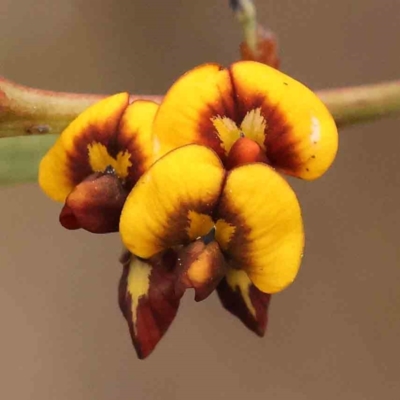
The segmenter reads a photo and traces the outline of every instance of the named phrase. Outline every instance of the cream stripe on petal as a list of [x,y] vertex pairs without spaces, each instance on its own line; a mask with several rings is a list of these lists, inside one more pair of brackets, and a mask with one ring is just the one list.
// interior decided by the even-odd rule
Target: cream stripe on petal
[[238,270],[230,268],[226,275],[226,279],[229,286],[234,290],[239,290],[240,293],[245,303],[247,308],[253,317],[256,319],[256,310],[252,303],[250,297],[250,293],[249,291],[252,283],[247,274],[242,270]]
[[136,334],[137,309],[140,299],[148,294],[150,283],[151,266],[135,257],[132,257],[129,266],[130,270],[128,275],[127,290],[131,297],[131,308],[132,314],[133,328]]

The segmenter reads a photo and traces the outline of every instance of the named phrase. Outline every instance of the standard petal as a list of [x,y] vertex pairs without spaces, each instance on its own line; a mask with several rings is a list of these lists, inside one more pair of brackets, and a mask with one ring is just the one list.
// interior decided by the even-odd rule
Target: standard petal
[[208,232],[214,226],[210,216],[215,208],[222,188],[225,172],[217,155],[211,150],[199,145],[188,145],[180,148],[169,153],[154,164],[140,179],[129,195],[122,211],[120,223],[120,230],[124,244],[133,254],[143,258],[150,258],[155,254],[169,248],[179,245],[184,245]]
[[261,337],[265,335],[268,319],[268,311],[271,295],[262,292],[254,286],[245,272],[237,269],[229,268],[225,277],[217,287],[217,292],[222,304],[224,308],[237,317],[251,330]]
[[118,126],[123,113],[128,105],[129,97],[128,93],[122,93],[104,99],[90,107],[81,114],[65,129],[56,143],[42,159],[39,170],[39,184],[47,195],[54,200],[63,202],[74,187],[93,172],[103,172],[111,160],[123,155],[116,144],[116,135]]
[[153,350],[165,333],[174,319],[179,306],[180,298],[175,292],[175,276],[173,270],[175,259],[173,255],[168,254],[164,258],[155,260],[148,262],[142,261],[133,256],[125,259],[123,274],[120,281],[119,288],[119,306],[128,324],[133,344],[140,359],[146,358]]
[[217,212],[219,220],[216,225],[216,238],[223,250],[228,256],[236,267],[244,270],[257,288],[265,293],[273,293],[278,292],[290,284],[295,278],[300,265],[304,243],[303,227],[300,207],[295,194],[286,181],[269,166],[257,163],[243,166],[233,170],[228,174]]
[[232,97],[232,88],[229,73],[217,64],[205,64],[190,71],[177,80],[167,93],[162,102],[154,122],[154,133],[156,145],[161,156],[171,150],[184,145],[193,143],[202,144],[211,148],[222,158],[226,155],[226,150],[214,124],[213,120],[219,116],[230,116],[234,109],[234,101]]
[[230,68],[230,73],[235,86],[235,92],[238,99],[237,118],[242,120],[250,110],[259,109],[266,122],[266,126],[264,143],[268,160],[271,165],[290,175],[311,180],[319,177],[329,168],[335,157],[338,145],[338,135],[335,123],[330,113],[320,99],[310,90],[302,84],[279,71],[266,65],[250,61],[244,61],[233,64]]

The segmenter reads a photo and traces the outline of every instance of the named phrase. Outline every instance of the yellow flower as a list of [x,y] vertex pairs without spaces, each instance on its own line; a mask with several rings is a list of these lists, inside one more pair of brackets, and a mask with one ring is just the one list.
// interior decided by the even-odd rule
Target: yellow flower
[[[191,143],[202,144],[213,149],[228,168],[242,164],[244,156],[246,163],[251,157],[255,161],[262,161],[287,174],[309,180],[317,178],[327,170],[333,161],[337,152],[338,140],[337,130],[332,117],[324,105],[313,92],[300,83],[275,69],[254,61],[241,61],[233,64],[227,69],[215,64],[208,64],[200,66],[183,75],[168,91],[155,118],[153,131],[160,156],[175,148]],[[243,138],[248,140],[241,144]]]
[[60,216],[60,221],[63,226],[69,229],[83,228],[94,233],[103,233],[117,231],[121,209],[130,190],[142,174],[150,165],[153,157],[151,135],[151,123],[159,105],[149,101],[136,101],[129,105],[129,95],[125,92],[105,99],[90,107],[76,118],[64,131],[55,144],[44,157],[39,167],[39,183],[46,194],[55,201],[66,202]]
[[338,136],[334,121],[322,102],[306,87],[280,72],[263,64],[248,61],[236,63],[225,69],[218,65],[208,64],[196,68],[182,76],[169,90],[160,106],[148,101],[135,101],[130,106],[128,93],[118,94],[102,101],[85,111],[66,129],[40,165],[39,182],[45,192],[56,201],[66,202],[59,218],[62,225],[70,229],[82,228],[97,233],[119,231],[128,251],[121,260],[124,266],[119,288],[119,305],[127,321],[134,346],[140,358],[145,358],[151,353],[176,316],[181,297],[188,288],[194,288],[196,301],[203,300],[216,290],[224,307],[238,317],[249,328],[261,336],[265,333],[270,295],[282,290],[292,283],[299,271],[304,245],[304,234],[300,207],[295,194],[279,172],[309,180],[318,178],[330,167],[337,152]]
[[336,126],[329,112],[315,94],[298,82],[276,70],[255,62],[238,62],[225,69],[218,65],[208,64],[196,68],[182,76],[168,91],[156,114],[153,125],[154,152],[158,160],[139,180],[127,198],[120,218],[120,232],[124,243],[130,253],[124,261],[124,272],[120,282],[119,305],[128,323],[133,343],[141,359],[148,356],[171,324],[178,310],[180,298],[187,288],[194,288],[196,301],[204,300],[215,288],[224,307],[260,336],[265,333],[270,295],[280,291],[293,282],[299,270],[304,246],[304,234],[300,207],[293,191],[277,171],[308,180],[316,179],[329,168],[337,152],[338,138]]

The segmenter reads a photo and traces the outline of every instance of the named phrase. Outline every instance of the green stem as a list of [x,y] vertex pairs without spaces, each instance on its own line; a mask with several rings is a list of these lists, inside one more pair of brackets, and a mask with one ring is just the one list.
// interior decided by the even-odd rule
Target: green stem
[[[0,77],[0,138],[31,135],[54,134],[60,134],[70,122],[78,115],[89,106],[105,97],[104,95],[82,94],[65,93],[40,90],[31,88],[16,84]],[[139,96],[131,95],[131,101],[140,98],[146,98],[156,101],[160,101],[160,96]]]
[[252,0],[230,0],[230,5],[234,12],[237,19],[241,25],[245,42],[254,55],[257,53],[257,27],[256,12],[256,8]]
[[59,135],[50,134],[52,135],[38,135],[27,137],[22,136],[5,138],[0,139],[0,187],[12,184],[33,182],[37,182],[38,167],[41,159],[47,151],[54,143]]
[[400,115],[400,80],[375,84],[325,90],[317,92],[318,95],[328,108],[332,114],[336,122],[339,127],[345,127],[359,123],[367,122],[389,116]]

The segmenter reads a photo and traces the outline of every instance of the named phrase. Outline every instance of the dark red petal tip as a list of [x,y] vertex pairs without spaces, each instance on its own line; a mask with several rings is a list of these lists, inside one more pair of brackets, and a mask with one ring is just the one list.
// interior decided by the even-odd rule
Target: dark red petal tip
[[268,308],[270,303],[271,295],[264,293],[259,290],[252,284],[246,287],[232,287],[225,277],[217,287],[217,292],[222,304],[225,309],[241,320],[246,327],[261,337],[265,335],[268,319]]
[[175,281],[176,277],[173,269],[175,265],[176,257],[167,254],[163,256],[157,256],[150,260],[141,260],[132,255],[131,257],[124,256],[124,267],[119,286],[119,306],[128,324],[132,342],[139,358],[144,359],[150,355],[168,329],[177,314],[181,296],[175,294]]
[[73,212],[70,207],[66,204],[65,204],[60,214],[59,219],[60,222],[63,227],[69,230],[76,230],[81,228],[81,226],[77,220]]

